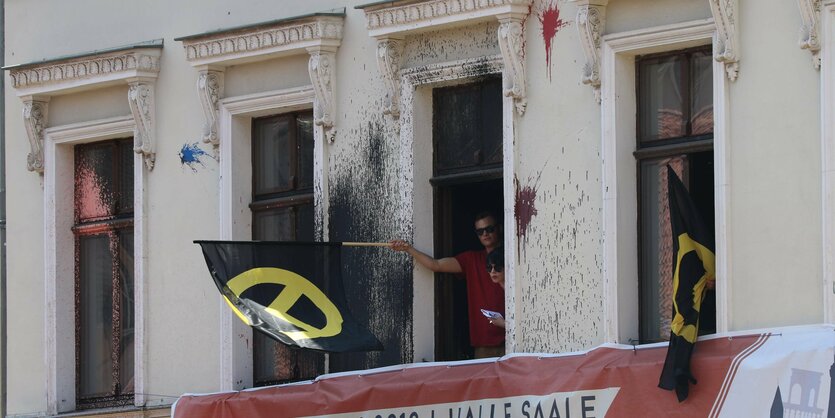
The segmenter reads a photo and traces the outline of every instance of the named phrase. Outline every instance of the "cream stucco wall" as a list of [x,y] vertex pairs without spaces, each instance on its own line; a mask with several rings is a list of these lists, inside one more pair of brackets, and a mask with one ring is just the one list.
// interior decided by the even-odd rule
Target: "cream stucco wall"
[[[363,12],[344,2],[321,0],[297,2],[203,0],[123,2],[6,0],[6,64],[14,64],[161,38],[165,40],[156,87],[156,167],[146,175],[145,389],[147,406],[167,405],[184,392],[208,392],[221,390],[221,306],[195,239],[217,239],[221,230],[221,164],[209,158],[194,170],[179,163],[180,148],[201,140],[203,120],[196,89],[198,73],[187,61],[178,37],[347,6],[342,43],[336,55],[336,140],[324,147],[325,189],[321,197],[328,240],[385,241],[398,237],[411,239],[420,250],[432,249],[431,128],[431,86],[419,86],[413,96],[413,142],[407,150],[395,121],[381,113],[385,90],[375,57],[377,42],[369,36]],[[795,2],[739,0],[739,79],[729,84],[729,309],[730,330],[823,322],[820,73],[812,67],[809,53],[796,47],[800,17]],[[507,196],[508,205],[528,211],[530,222],[516,223],[515,273],[508,304],[513,322],[508,346],[516,351],[561,352],[589,348],[606,341],[607,300],[604,292],[602,114],[591,87],[580,82],[585,61],[574,19],[578,7],[573,2],[534,0],[525,27],[528,104],[525,116],[515,116],[515,133],[508,140],[514,163],[513,171],[504,173],[520,196],[536,196],[525,202]],[[25,169],[29,145],[21,116],[23,105],[6,77],[9,335],[8,344],[8,414],[44,414],[47,372],[45,343],[44,224],[44,178]],[[358,357],[334,357],[335,369],[355,361],[364,366],[433,359],[432,274],[384,248],[346,254],[359,265],[348,272],[347,292],[370,301],[355,313],[401,351]],[[406,35],[402,66],[406,71],[435,64],[499,54],[496,22],[481,22],[468,26]],[[610,0],[604,33],[610,34],[712,17],[706,0]],[[310,85],[306,54],[226,67],[225,98]],[[125,85],[52,97],[47,125],[52,127],[130,114]],[[553,37],[548,64],[540,15],[556,5],[564,24]],[[376,309],[406,292],[414,295],[398,317]],[[249,230],[244,212],[235,218],[241,231]],[[233,336],[248,345],[250,333]]]

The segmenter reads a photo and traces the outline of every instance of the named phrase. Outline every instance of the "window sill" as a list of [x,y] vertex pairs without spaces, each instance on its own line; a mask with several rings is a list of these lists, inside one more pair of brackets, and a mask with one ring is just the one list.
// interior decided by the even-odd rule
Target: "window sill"
[[81,417],[98,417],[121,418],[153,418],[170,417],[171,413],[170,406],[164,406],[147,408],[131,406],[118,407],[95,409],[71,412],[59,414],[55,416],[60,418]]

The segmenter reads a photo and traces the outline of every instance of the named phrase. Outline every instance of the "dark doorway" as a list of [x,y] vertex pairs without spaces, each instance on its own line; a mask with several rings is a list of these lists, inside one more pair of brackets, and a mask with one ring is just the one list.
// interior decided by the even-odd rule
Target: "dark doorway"
[[[474,216],[481,211],[489,210],[497,216],[500,224],[503,204],[502,169],[502,106],[500,77],[490,76],[462,85],[433,89],[433,177],[431,181],[434,190],[435,254],[439,257],[449,257],[464,251],[483,248],[474,232]],[[473,358],[473,351],[470,345],[467,306],[466,283],[461,276],[436,273],[435,287],[435,358],[439,361]]]

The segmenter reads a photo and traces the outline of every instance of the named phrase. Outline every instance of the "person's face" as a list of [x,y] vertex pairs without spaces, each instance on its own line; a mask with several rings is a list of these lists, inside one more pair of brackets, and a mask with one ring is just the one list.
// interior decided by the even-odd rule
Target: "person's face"
[[493,217],[488,217],[477,220],[475,223],[475,231],[482,245],[488,248],[494,248],[500,244],[500,225],[498,225]]
[[505,277],[504,272],[503,266],[488,265],[488,271],[491,281],[499,285],[504,288]]

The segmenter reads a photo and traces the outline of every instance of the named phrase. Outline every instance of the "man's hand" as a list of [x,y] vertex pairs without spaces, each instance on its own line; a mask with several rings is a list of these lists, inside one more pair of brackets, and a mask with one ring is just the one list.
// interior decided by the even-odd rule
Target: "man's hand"
[[405,252],[412,248],[411,244],[403,240],[392,240],[389,244],[390,248],[394,250],[394,251],[398,251]]
[[502,318],[493,318],[495,319],[490,319],[489,322],[491,324],[498,327],[505,328],[505,320]]

